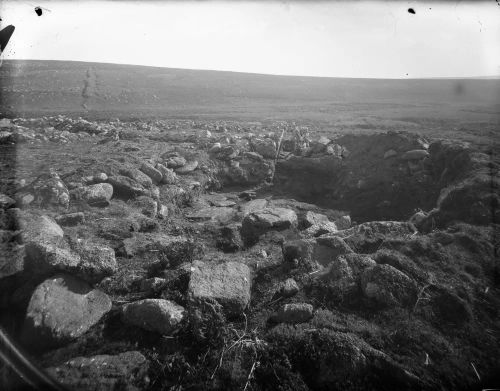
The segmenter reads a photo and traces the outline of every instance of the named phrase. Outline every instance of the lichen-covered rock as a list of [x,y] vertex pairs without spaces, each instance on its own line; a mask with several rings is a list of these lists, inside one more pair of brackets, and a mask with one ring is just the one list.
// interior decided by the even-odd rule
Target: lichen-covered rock
[[145,385],[148,366],[146,358],[139,351],[129,351],[115,355],[100,355],[88,357],[76,357],[56,367],[45,368],[46,372],[59,383],[66,388],[77,391],[86,391],[90,390],[111,391],[125,390],[126,391],[135,391],[139,389],[135,387]]
[[171,301],[162,299],[146,299],[124,305],[122,309],[122,318],[125,323],[140,327],[146,330],[156,332],[163,335],[170,335],[178,329],[185,315],[185,311],[183,307]]
[[378,303],[385,306],[410,305],[415,301],[417,293],[417,286],[415,281],[402,272],[389,265],[378,265],[367,269],[361,274],[361,287],[365,296],[374,300]]
[[221,304],[229,315],[238,315],[242,313],[249,304],[251,296],[251,273],[249,267],[239,262],[227,262],[219,264],[198,261],[193,263],[189,285],[188,294],[191,301],[207,299],[215,300]]
[[111,299],[101,291],[93,289],[86,283],[69,275],[59,275],[45,281],[37,286],[32,296],[27,311],[23,331],[23,341],[37,347],[43,348],[63,345],[82,335],[100,320],[111,308]]

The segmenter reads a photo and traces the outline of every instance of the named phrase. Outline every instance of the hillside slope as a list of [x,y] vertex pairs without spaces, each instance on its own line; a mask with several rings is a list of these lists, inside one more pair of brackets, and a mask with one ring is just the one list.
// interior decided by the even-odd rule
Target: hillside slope
[[187,70],[139,66],[95,63],[51,61],[5,61],[0,71],[1,99],[1,110],[3,114],[14,113],[29,115],[61,113],[98,117],[116,116],[122,117],[204,116],[287,119],[328,120],[368,113],[386,119],[417,117],[452,119],[457,118],[489,121],[497,117],[500,107],[500,80],[461,79],[397,80],[324,78],[279,76],[213,71]]

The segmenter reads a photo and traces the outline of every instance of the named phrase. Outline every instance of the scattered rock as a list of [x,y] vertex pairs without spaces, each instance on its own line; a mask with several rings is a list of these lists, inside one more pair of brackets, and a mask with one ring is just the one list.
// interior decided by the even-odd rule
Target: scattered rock
[[385,152],[383,157],[384,159],[388,159],[393,157],[397,155],[397,152],[395,150],[391,149]]
[[287,323],[294,324],[307,322],[309,320],[313,317],[313,307],[311,304],[301,303],[295,303],[291,304],[286,304],[280,308],[274,319],[276,321],[282,323]]
[[196,210],[186,215],[186,218],[193,221],[197,221],[201,222],[206,221],[210,221],[222,223],[227,223],[231,221],[235,215],[235,211],[231,208],[227,207],[209,207]]
[[22,231],[22,238],[26,248],[26,253],[28,258],[35,259],[42,256],[44,247],[51,245],[58,245],[63,237],[64,233],[61,227],[51,218],[45,215],[41,215],[24,212],[22,212],[18,222]]
[[43,207],[52,206],[61,206],[67,208],[69,205],[70,198],[68,189],[59,176],[55,171],[51,170],[49,173],[40,175],[33,182],[22,189],[23,192],[27,192],[33,195],[35,203]]
[[264,210],[267,206],[269,202],[265,199],[253,199],[240,206],[240,210],[243,216],[245,216],[251,213],[252,213]]
[[158,212],[158,206],[157,202],[150,197],[146,196],[140,196],[128,202],[133,206],[138,209],[143,214],[148,217],[152,217],[153,218],[157,216]]
[[141,195],[148,195],[149,192],[140,184],[136,181],[126,176],[119,175],[108,178],[108,183],[112,185],[114,190],[114,194],[118,197],[127,199],[134,198]]
[[124,168],[119,170],[120,174],[131,179],[139,184],[145,188],[151,188],[151,187],[153,183],[151,178],[138,169],[134,168]]
[[180,175],[183,175],[188,174],[192,172],[197,169],[198,165],[198,161],[194,160],[189,162],[188,162],[184,165],[181,167],[175,169],[175,172]]
[[366,297],[370,298],[382,305],[388,306],[407,305],[413,304],[416,298],[417,288],[416,282],[402,272],[389,265],[378,265],[367,269],[361,274],[361,284],[362,290]]
[[225,252],[235,252],[240,250],[243,246],[243,242],[241,236],[240,229],[241,231],[241,225],[237,224],[231,224],[226,226],[221,227],[218,233],[217,246],[220,249]]
[[115,391],[119,390],[136,391],[135,385],[142,384],[147,374],[148,364],[146,359],[139,351],[131,351],[113,355],[100,355],[88,357],[80,357],[74,358],[56,367],[45,368],[45,371],[60,384],[68,389],[79,391],[97,390],[104,391]]
[[157,217],[161,219],[167,219],[169,214],[169,210],[167,206],[162,204],[158,204],[158,210]]
[[292,278],[288,278],[282,283],[280,285],[277,291],[275,296],[279,296],[281,297],[288,298],[294,296],[300,289],[296,281]]
[[71,213],[60,215],[59,216],[55,218],[55,220],[59,225],[64,226],[75,226],[77,225],[85,222],[85,214],[82,212],[74,212],[76,213]]
[[80,188],[73,190],[71,194],[74,194],[76,198],[86,201],[90,205],[108,205],[110,200],[113,195],[113,186],[108,183],[98,183],[100,184],[91,185]]
[[140,168],[140,172],[141,171],[149,177],[150,177],[153,182],[155,183],[159,183],[161,182],[163,177],[162,172],[157,169],[150,164],[145,162],[143,162]]
[[63,345],[82,335],[100,320],[111,308],[111,299],[101,291],[93,289],[86,283],[68,275],[60,275],[43,282],[36,288],[32,296],[27,310],[23,332],[23,341],[39,348],[53,347]]
[[167,279],[157,277],[153,277],[153,278],[146,279],[141,281],[140,289],[142,290],[142,291],[155,293],[158,292],[165,287],[167,283]]
[[136,233],[133,237],[123,240],[123,252],[128,257],[133,257],[148,252],[153,252],[159,256],[164,256],[168,258],[171,268],[185,262],[192,261],[196,247],[191,241],[182,236],[171,236],[163,234],[151,233]]
[[105,239],[114,240],[120,240],[132,237],[134,233],[140,231],[140,226],[138,222],[132,219],[128,218],[120,219],[122,218],[102,218],[97,221],[97,231],[98,235]]
[[7,209],[14,206],[16,202],[15,201],[15,200],[11,198],[4,194],[0,193],[0,209]]
[[157,299],[146,299],[124,305],[122,309],[122,318],[125,323],[140,327],[146,330],[156,332],[163,335],[170,335],[178,329],[184,317],[185,312],[184,308],[169,300]]
[[349,229],[351,226],[351,219],[349,215],[345,215],[335,220],[335,224],[338,229],[338,230],[342,230]]
[[328,216],[310,211],[307,211],[304,216],[300,220],[299,226],[300,225],[304,227],[304,228],[308,228],[315,225],[320,225],[320,224],[329,222]]
[[177,176],[173,170],[161,164],[157,164],[156,169],[160,172],[162,176],[161,183],[171,185],[177,183]]
[[276,143],[274,140],[267,138],[262,139],[256,138],[250,139],[250,145],[253,150],[258,153],[265,158],[273,159],[275,157],[277,149]]
[[176,169],[184,166],[187,162],[185,158],[181,156],[172,156],[174,157],[167,158],[164,162],[168,168]]
[[421,150],[414,150],[408,151],[403,154],[401,158],[404,160],[420,160],[425,158],[429,156],[429,152],[427,150],[423,149]]
[[296,227],[298,221],[297,216],[293,210],[275,207],[273,208],[267,208],[261,211],[253,212],[245,216],[243,220],[241,233],[245,244],[250,245],[255,243],[261,235],[269,231],[279,231]]
[[199,299],[213,299],[220,303],[229,315],[240,315],[250,303],[251,275],[250,269],[246,265],[236,262],[227,262],[219,264],[215,264],[197,261],[193,263],[189,285],[188,294],[192,301]]

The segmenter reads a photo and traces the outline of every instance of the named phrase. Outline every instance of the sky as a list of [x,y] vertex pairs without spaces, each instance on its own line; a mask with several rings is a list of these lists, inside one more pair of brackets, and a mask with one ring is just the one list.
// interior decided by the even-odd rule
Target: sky
[[[144,65],[179,68],[222,70],[271,74],[340,77],[399,78],[500,76],[500,7],[495,0],[480,2],[463,1],[438,3],[417,1],[353,2],[304,1],[300,2],[280,1],[262,2],[238,1],[234,2],[208,1],[187,2],[163,1],[42,1],[35,3],[22,1],[2,0],[0,4],[1,28],[11,24],[17,27],[3,55],[3,59],[33,59],[87,61]],[[43,16],[36,16],[34,6],[42,6]],[[415,14],[408,13],[408,8],[414,8]]]

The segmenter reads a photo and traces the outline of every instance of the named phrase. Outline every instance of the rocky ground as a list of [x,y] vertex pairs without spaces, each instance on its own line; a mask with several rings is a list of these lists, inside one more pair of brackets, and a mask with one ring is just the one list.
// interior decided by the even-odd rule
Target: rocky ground
[[[426,138],[410,133],[343,134],[282,121],[267,124],[231,121],[158,120],[121,122],[117,120],[96,122],[59,116],[0,121],[0,241],[1,324],[42,369],[72,390],[207,390],[393,390],[461,390],[500,386],[497,374],[500,343],[498,240],[499,209],[498,176],[499,162],[495,150],[464,142]],[[2,369],[5,390],[20,388],[23,382],[6,367]]]

